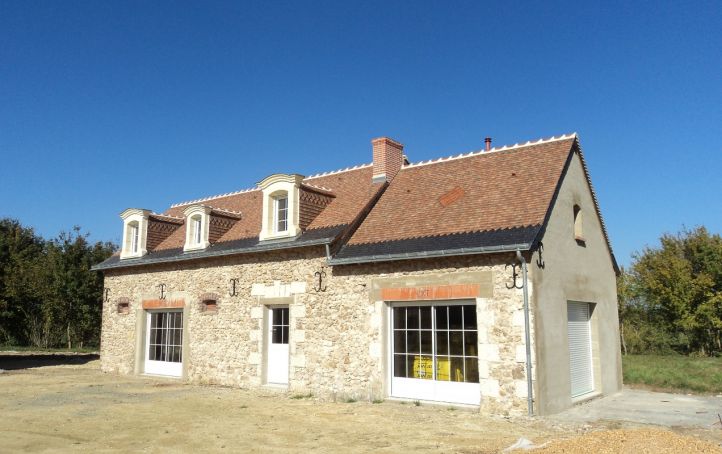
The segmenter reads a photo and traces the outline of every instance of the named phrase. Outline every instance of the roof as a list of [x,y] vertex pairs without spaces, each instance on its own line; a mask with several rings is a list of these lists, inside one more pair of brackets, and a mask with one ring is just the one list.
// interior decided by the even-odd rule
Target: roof
[[332,260],[333,264],[342,264],[410,258],[530,249],[543,224],[570,153],[576,141],[576,135],[555,138],[413,164],[402,169],[361,226]]
[[[461,255],[533,249],[540,239],[566,168],[573,152],[581,153],[576,134],[546,139],[405,165],[389,184],[372,183],[373,166],[368,164],[307,177],[301,181],[302,202],[310,210],[303,223],[303,233],[292,240],[259,241],[262,211],[262,191],[256,188],[174,204],[163,215],[153,214],[148,222],[164,223],[154,229],[157,240],[144,258],[120,260],[117,254],[95,268],[102,269],[247,253],[320,245],[333,245],[330,265],[338,265],[441,256]],[[212,212],[225,218],[224,224],[218,226],[217,237],[205,251],[183,252],[186,228],[177,222],[189,206],[199,204],[212,208]],[[601,216],[595,194],[592,190],[596,211]],[[582,156],[585,173],[591,189],[591,182]],[[602,220],[602,226],[608,246],[609,242]]]

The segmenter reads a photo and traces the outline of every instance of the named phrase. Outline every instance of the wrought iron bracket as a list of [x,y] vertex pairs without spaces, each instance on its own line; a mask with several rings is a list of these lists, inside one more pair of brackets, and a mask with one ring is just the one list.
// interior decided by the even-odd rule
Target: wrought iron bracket
[[230,282],[230,289],[229,294],[231,297],[236,296],[238,295],[237,286],[237,284],[239,280],[238,278],[231,278],[229,282]]
[[546,268],[545,267],[545,263],[543,257],[544,244],[540,241],[539,243],[538,252],[538,257],[536,261],[537,266],[542,269]]
[[158,285],[160,292],[159,299],[164,300],[166,299],[166,284],[162,283]]
[[510,286],[508,283],[504,285],[507,287],[505,288],[510,289],[522,289],[523,287],[523,283],[518,285],[517,280],[519,276],[518,267],[521,266],[515,263],[511,263],[513,264],[509,264],[505,265],[505,271],[510,265],[512,268],[512,282]]
[[325,267],[322,267],[320,271],[315,272],[314,275],[318,283],[314,286],[314,290],[317,292],[325,292],[327,289],[327,285],[324,283],[324,279],[326,279],[327,275],[325,271]]
[[109,296],[110,290],[109,288],[105,288],[104,291],[104,295],[103,299],[105,303],[109,302]]

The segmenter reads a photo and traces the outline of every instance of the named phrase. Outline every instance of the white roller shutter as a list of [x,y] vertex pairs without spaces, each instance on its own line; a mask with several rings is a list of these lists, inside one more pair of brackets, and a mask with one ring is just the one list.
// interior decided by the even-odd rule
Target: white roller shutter
[[593,391],[592,363],[590,317],[590,308],[588,303],[568,302],[568,329],[570,364],[571,388],[571,397],[576,397]]

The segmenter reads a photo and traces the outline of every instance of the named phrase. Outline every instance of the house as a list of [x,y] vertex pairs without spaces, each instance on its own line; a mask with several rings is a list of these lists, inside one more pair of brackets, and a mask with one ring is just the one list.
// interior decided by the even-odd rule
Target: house
[[408,163],[401,144],[386,137],[372,140],[373,163],[315,175],[273,174],[249,189],[176,204],[161,214],[144,209],[123,210],[123,240],[120,252],[96,267],[106,275],[100,356],[103,372],[163,375],[194,382],[244,387],[270,387],[332,399],[408,399],[480,406],[482,412],[495,414],[554,413],[593,396],[615,392],[621,388],[621,367],[615,278],[617,267],[577,136],[573,134],[493,149],[489,138],[481,151],[424,162]]

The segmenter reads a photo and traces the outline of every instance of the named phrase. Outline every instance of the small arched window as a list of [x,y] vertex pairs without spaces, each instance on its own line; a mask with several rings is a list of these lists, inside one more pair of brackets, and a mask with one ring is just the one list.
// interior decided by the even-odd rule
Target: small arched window
[[583,229],[583,213],[580,206],[575,204],[573,209],[574,219],[574,236],[576,241],[581,242],[585,241]]
[[192,238],[192,242],[195,246],[201,244],[202,240],[202,218],[200,215],[196,215],[191,218]]
[[128,249],[131,254],[134,254],[138,253],[139,248],[140,230],[138,221],[133,221],[128,224],[128,236],[127,240]]
[[273,224],[275,233],[280,233],[288,231],[288,192],[281,192],[272,196],[273,204]]

